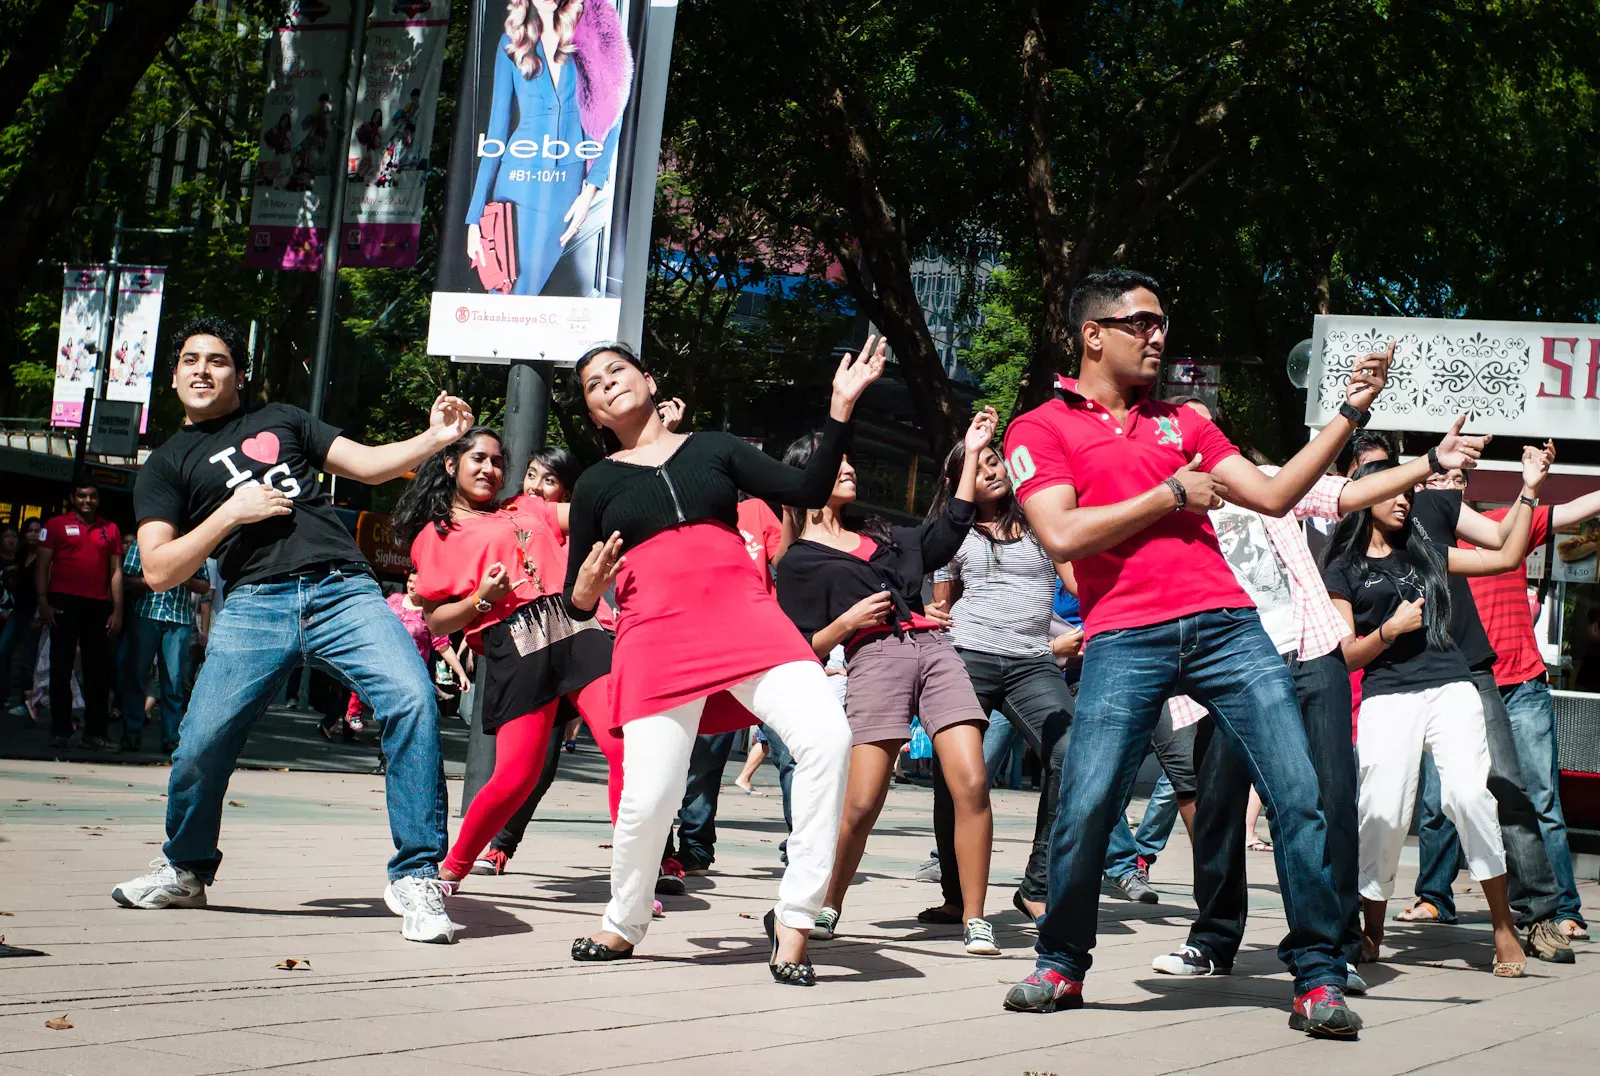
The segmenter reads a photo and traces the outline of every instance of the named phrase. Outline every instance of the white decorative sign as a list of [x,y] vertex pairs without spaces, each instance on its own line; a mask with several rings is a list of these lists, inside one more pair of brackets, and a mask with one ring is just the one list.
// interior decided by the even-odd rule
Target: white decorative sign
[[1388,385],[1372,410],[1371,429],[1447,432],[1457,415],[1466,414],[1470,432],[1513,436],[1600,439],[1600,325],[1349,316],[1315,317],[1306,417],[1308,426],[1323,427],[1337,412],[1352,365],[1367,353],[1383,350],[1392,339],[1396,346]]

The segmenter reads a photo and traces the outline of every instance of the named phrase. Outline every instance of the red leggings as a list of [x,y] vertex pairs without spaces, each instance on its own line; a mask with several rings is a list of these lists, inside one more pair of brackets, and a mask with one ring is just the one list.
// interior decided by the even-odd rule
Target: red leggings
[[[466,877],[478,856],[533,791],[545,762],[559,699],[534,712],[511,720],[497,730],[494,773],[472,801],[442,868],[458,877]],[[622,738],[611,733],[608,677],[601,677],[568,697],[582,717],[608,764],[608,798],[611,821],[615,825],[622,786]]]

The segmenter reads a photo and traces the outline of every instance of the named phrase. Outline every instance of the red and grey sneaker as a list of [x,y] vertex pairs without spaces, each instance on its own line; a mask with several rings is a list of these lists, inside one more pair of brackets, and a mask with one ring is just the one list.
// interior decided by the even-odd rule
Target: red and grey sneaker
[[471,873],[475,875],[500,875],[506,872],[509,857],[505,852],[491,845],[474,863]]
[[1065,1009],[1080,1009],[1083,1004],[1083,982],[1070,979],[1052,969],[1038,969],[1026,979],[1012,987],[1006,997],[1004,1004],[1006,1010],[1018,1012],[1047,1013]]
[[1289,1022],[1291,1029],[1304,1032],[1314,1037],[1355,1039],[1362,1027],[1362,1019],[1347,1006],[1344,989],[1328,985],[1315,988],[1295,998]]
[[682,895],[686,893],[685,870],[677,859],[668,857],[661,861],[660,870],[655,886],[655,893],[663,895]]

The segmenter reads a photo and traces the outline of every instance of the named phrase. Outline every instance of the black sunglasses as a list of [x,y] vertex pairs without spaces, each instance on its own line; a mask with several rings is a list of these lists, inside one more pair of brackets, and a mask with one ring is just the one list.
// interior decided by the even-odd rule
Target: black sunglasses
[[1088,319],[1104,325],[1114,325],[1126,327],[1133,334],[1143,337],[1149,337],[1159,330],[1164,334],[1167,332],[1169,322],[1168,315],[1142,311],[1127,316],[1094,318]]

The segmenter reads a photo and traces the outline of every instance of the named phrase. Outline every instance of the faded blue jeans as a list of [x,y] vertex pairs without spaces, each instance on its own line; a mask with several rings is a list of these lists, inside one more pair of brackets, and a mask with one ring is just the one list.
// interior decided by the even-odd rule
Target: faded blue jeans
[[159,667],[158,677],[162,744],[178,743],[180,736],[180,726],[187,704],[189,651],[195,631],[194,625],[155,620],[136,614],[127,627],[122,681],[123,705],[122,741],[126,744],[140,737],[145,721],[145,701],[152,661]]
[[1134,833],[1127,820],[1125,803],[1122,818],[1113,825],[1104,872],[1107,879],[1117,881],[1138,867],[1140,857],[1152,863],[1164,849],[1178,817],[1177,798],[1170,780],[1163,770],[1153,788],[1138,830]]
[[388,758],[386,796],[394,853],[388,864],[388,878],[433,877],[447,849],[447,804],[436,701],[428,674],[414,644],[369,574],[338,568],[325,576],[306,574],[280,581],[233,587],[213,624],[206,660],[197,677],[169,778],[166,859],[211,882],[223,857],[217,846],[227,785],[252,728],[291,671],[303,663],[325,671],[353,691],[384,720],[382,746]]
[[1567,835],[1567,829],[1559,798],[1559,776],[1554,711],[1548,684],[1542,677],[1500,689],[1509,718],[1527,793],[1537,815],[1538,825],[1559,892],[1556,920],[1572,919],[1587,926],[1582,913]]
[[1342,918],[1327,854],[1327,829],[1292,678],[1252,608],[1210,610],[1155,625],[1099,632],[1086,649],[1075,720],[1061,776],[1060,804],[1051,836],[1048,911],[1038,922],[1037,965],[1081,982],[1092,964],[1101,880],[1110,835],[1150,743],[1166,699],[1185,693],[1213,711],[1218,729],[1245,760],[1279,836],[1274,853],[1288,928],[1278,953],[1294,975],[1296,995],[1325,984],[1344,988],[1347,973],[1341,944]]

